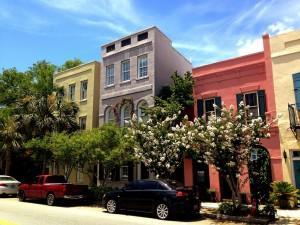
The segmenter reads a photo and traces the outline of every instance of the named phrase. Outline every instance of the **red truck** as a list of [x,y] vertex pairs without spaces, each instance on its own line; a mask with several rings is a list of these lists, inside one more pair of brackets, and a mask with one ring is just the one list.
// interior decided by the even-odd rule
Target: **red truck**
[[24,201],[27,199],[45,199],[47,204],[47,205],[51,206],[55,204],[58,200],[67,199],[77,199],[77,200],[85,198],[88,190],[88,185],[74,185],[66,182],[65,177],[60,175],[41,175],[34,178],[33,182],[21,184],[19,187],[18,195],[19,201]]

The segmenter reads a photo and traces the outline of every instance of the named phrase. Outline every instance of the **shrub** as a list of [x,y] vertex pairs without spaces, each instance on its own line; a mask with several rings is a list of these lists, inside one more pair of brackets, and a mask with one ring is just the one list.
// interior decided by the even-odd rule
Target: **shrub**
[[250,211],[247,205],[243,205],[236,207],[235,206],[232,202],[221,202],[223,203],[219,204],[218,213],[226,215],[240,216],[244,216],[249,214]]
[[273,190],[270,196],[271,201],[272,201],[276,204],[278,204],[281,209],[293,208],[296,206],[297,202],[297,189],[291,184],[287,182],[283,181],[274,181],[271,185],[271,186]]
[[259,209],[259,216],[266,217],[271,219],[274,220],[277,213],[277,211],[274,206],[273,204],[268,204],[270,203],[266,204],[260,211]]
[[94,202],[101,202],[102,200],[103,195],[111,191],[115,190],[115,189],[111,187],[107,187],[99,186],[101,187],[93,186],[91,187],[89,187],[88,196],[89,201]]

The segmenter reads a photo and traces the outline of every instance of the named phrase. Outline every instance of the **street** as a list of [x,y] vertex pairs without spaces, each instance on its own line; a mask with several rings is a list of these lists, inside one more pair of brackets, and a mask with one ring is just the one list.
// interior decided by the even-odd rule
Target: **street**
[[163,224],[167,225],[172,224],[177,225],[192,225],[197,224],[197,225],[234,224],[243,224],[241,223],[234,223],[216,222],[212,220],[200,218],[194,221],[163,221],[150,217],[152,216],[144,217],[138,215],[112,214],[108,214],[103,208],[79,206],[71,207],[56,206],[50,207],[42,203],[28,202],[20,202],[15,198],[0,198],[0,225],[99,225],[142,225]]

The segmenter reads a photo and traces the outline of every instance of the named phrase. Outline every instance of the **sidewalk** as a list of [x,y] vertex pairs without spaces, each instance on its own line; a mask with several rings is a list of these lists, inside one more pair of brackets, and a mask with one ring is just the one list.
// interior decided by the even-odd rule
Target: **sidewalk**
[[[277,209],[277,216],[280,218],[296,218],[300,220],[300,208],[298,208],[291,210],[287,210]],[[219,203],[206,202],[202,202],[201,205],[202,208],[207,209],[217,209]]]

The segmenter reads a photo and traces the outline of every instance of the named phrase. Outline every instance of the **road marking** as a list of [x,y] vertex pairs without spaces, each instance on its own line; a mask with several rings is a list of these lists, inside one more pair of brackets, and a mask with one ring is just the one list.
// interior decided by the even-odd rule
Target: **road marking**
[[19,225],[15,223],[7,220],[0,219],[0,225]]

